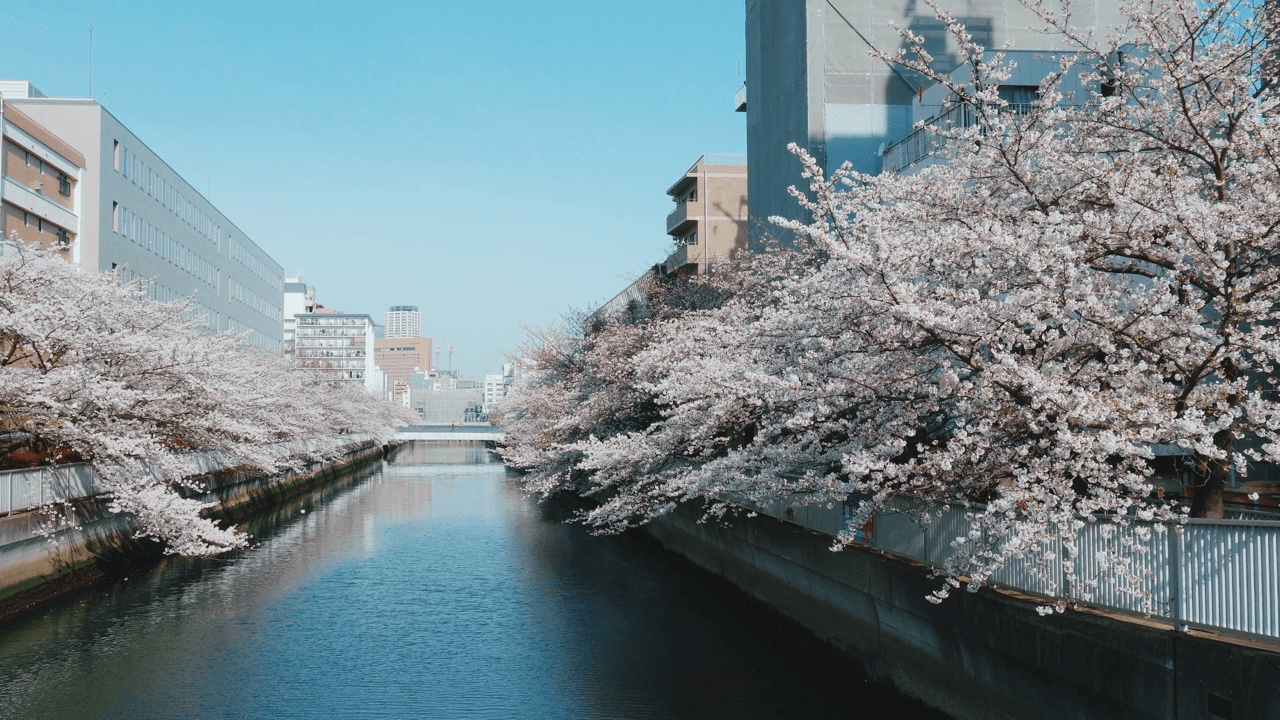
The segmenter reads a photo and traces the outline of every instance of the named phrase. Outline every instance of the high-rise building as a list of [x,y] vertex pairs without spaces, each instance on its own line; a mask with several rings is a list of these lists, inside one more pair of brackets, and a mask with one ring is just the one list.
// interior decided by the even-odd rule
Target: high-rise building
[[[773,215],[801,219],[796,203],[786,188],[801,184],[800,165],[786,147],[793,142],[808,151],[828,173],[848,160],[856,171],[872,174],[881,172],[884,149],[913,132],[913,105],[926,93],[928,83],[921,77],[869,54],[873,50],[892,52],[905,45],[893,25],[899,25],[924,38],[935,68],[949,73],[959,61],[955,44],[927,4],[913,0],[870,2],[863,0],[746,0],[746,86],[734,104],[746,113],[752,238],[770,230],[766,220]],[[976,43],[995,49],[1012,40],[1014,50],[1034,52],[1068,49],[1060,37],[1036,30],[1045,24],[1018,0],[940,0],[940,6],[963,22]],[[1125,24],[1116,4],[1102,0],[1077,0],[1070,5],[1075,27],[1104,29]],[[1036,85],[1040,78],[1025,78],[1018,83]]]
[[400,306],[393,306],[386,312],[386,338],[421,338],[421,315],[417,306],[402,305]]
[[[32,177],[23,190],[15,187],[12,196],[41,195],[60,206],[66,184],[58,172],[67,175],[73,204],[79,211],[79,233],[55,221],[55,226],[65,231],[71,259],[86,269],[103,271],[120,270],[125,278],[151,278],[151,297],[160,300],[191,300],[193,312],[212,330],[244,333],[252,344],[278,353],[283,337],[282,268],[201,194],[99,103],[90,99],[46,97],[27,82],[0,82],[5,108],[13,108],[83,157],[82,173],[76,182],[70,168],[47,159],[48,183]],[[70,224],[66,214],[51,210]],[[12,185],[6,180],[6,198]],[[34,183],[44,183],[38,193]]]

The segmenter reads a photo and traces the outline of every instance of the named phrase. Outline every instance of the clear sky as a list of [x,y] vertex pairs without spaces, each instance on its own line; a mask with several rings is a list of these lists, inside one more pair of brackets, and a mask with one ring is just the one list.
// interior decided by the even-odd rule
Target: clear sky
[[731,109],[744,61],[744,0],[570,0],[458,2],[231,2],[3,0],[0,4],[0,79],[28,80],[50,97],[89,95],[89,32],[92,25],[92,95],[293,275],[302,270],[324,305],[381,318],[390,305],[415,304],[423,311],[424,334],[454,346],[453,367],[469,373],[493,372],[524,339],[523,325],[548,325],[568,308],[593,308],[671,250],[663,223],[673,204],[664,192],[702,153],[745,151],[745,115]]

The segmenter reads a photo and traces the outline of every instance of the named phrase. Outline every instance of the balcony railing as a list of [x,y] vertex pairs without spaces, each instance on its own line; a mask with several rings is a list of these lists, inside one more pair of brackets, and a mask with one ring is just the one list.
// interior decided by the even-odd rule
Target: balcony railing
[[700,253],[698,246],[678,245],[675,249],[667,258],[664,263],[664,267],[667,273],[672,273],[689,264],[697,264]]
[[[887,147],[884,152],[882,162],[882,173],[897,173],[929,157],[946,144],[947,138],[939,133],[947,131],[971,127],[977,124],[977,114],[972,104],[955,104],[904,138]],[[1014,114],[1021,116],[1030,112],[1034,105],[1030,104],[1011,104],[1006,108]]]
[[688,223],[696,221],[696,218],[690,218],[688,210],[688,203],[682,199],[677,204],[675,209],[667,216],[666,227],[667,234],[672,234],[676,232],[683,226]]

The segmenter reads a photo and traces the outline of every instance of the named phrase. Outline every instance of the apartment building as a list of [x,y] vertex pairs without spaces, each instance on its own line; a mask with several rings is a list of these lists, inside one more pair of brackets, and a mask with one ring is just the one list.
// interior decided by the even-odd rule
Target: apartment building
[[486,412],[491,411],[496,404],[506,395],[514,380],[514,365],[510,363],[504,363],[500,373],[493,373],[484,375],[484,400]]
[[[6,109],[13,108],[83,157],[78,180],[70,171],[74,161],[60,167],[71,182],[71,203],[78,209],[79,231],[58,224],[66,233],[72,257],[81,267],[102,271],[120,270],[125,279],[139,277],[151,279],[150,293],[155,300],[190,300],[194,312],[210,330],[243,333],[253,345],[279,353],[283,335],[282,267],[97,101],[91,99],[46,97],[27,82],[0,82]],[[61,196],[63,178],[52,174],[40,193],[47,198]]]
[[664,263],[665,272],[681,276],[706,273],[713,261],[730,257],[734,251],[745,248],[747,244],[748,192],[747,157],[742,154],[704,154],[666,191],[676,205],[666,219],[666,231],[677,246]]
[[381,373],[374,373],[375,324],[368,314],[318,313],[296,313],[294,348],[299,365],[329,372],[337,381],[363,384],[372,392],[383,392]]
[[7,238],[16,235],[24,244],[57,253],[69,260],[76,262],[79,250],[80,220],[80,182],[85,163],[83,155],[28,116],[0,99],[0,236]]
[[[929,88],[924,78],[869,55],[872,50],[892,52],[904,46],[893,25],[903,26],[923,38],[937,68],[949,73],[958,63],[955,45],[927,4],[911,0],[746,0],[747,81],[734,104],[746,114],[752,241],[777,230],[766,222],[771,215],[800,219],[797,205],[787,192],[789,186],[801,184],[800,165],[786,147],[793,142],[808,151],[828,173],[848,160],[856,170],[872,175],[881,172],[884,149],[912,133],[912,107]],[[942,8],[964,22],[975,41],[990,49],[1012,40],[1015,51],[1041,52],[1067,49],[1058,38],[1035,30],[1044,24],[1017,0],[939,0]],[[1125,21],[1114,4],[1100,0],[1078,0],[1071,5],[1073,23],[1079,28],[1120,26]]]

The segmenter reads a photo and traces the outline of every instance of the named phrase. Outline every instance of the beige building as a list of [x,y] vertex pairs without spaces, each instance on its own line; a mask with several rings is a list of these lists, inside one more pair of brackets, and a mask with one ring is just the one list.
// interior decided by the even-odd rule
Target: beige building
[[414,338],[383,338],[375,341],[374,361],[376,366],[388,375],[391,381],[395,400],[400,401],[410,385],[410,377],[415,373],[430,374],[433,342],[430,338],[412,337]]
[[666,217],[666,230],[676,245],[675,250],[662,262],[651,267],[615,296],[601,305],[584,320],[584,330],[593,332],[611,319],[634,323],[647,314],[649,299],[655,283],[706,273],[716,262],[730,259],[734,252],[748,247],[748,175],[745,154],[704,154],[666,191],[677,207]]
[[677,206],[666,219],[666,231],[678,246],[663,264],[665,272],[681,276],[706,272],[712,261],[729,258],[734,251],[747,248],[748,181],[746,156],[741,154],[705,154],[666,191]]
[[0,156],[0,235],[6,238],[15,233],[24,244],[56,252],[73,262],[78,260],[77,239],[80,233],[80,183],[85,161],[83,155],[24,113],[7,102],[0,101],[0,124],[3,140]]

